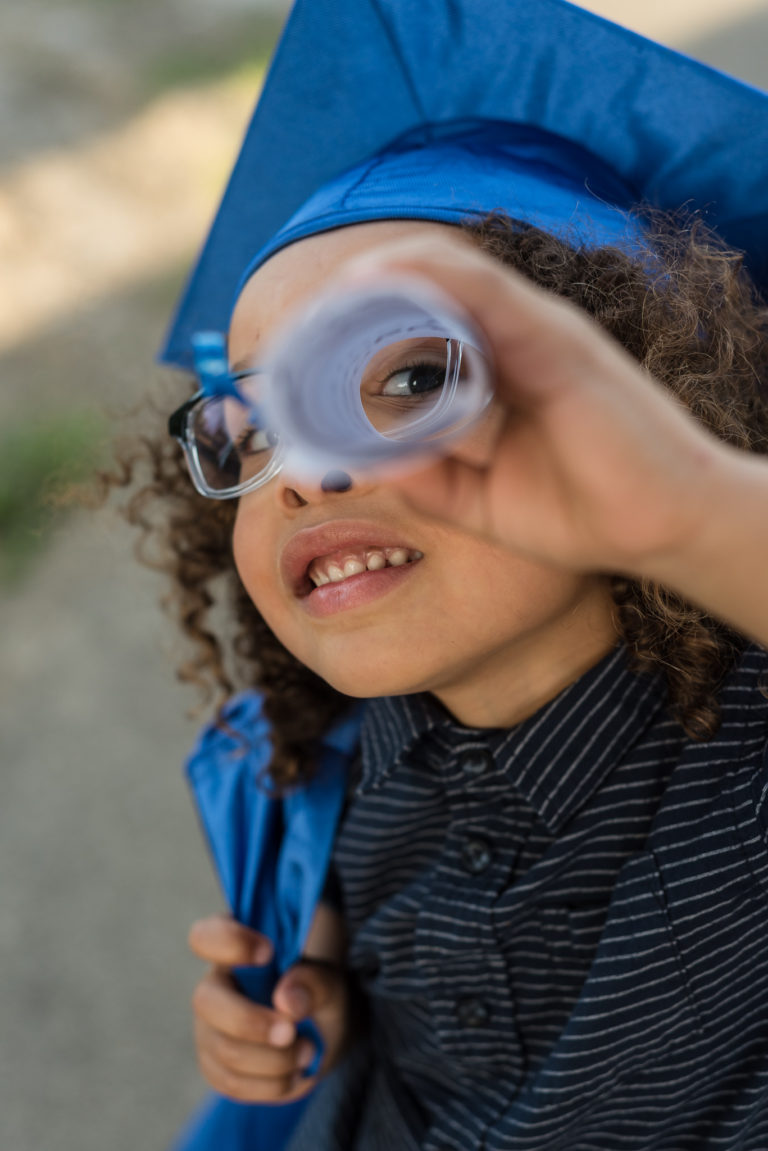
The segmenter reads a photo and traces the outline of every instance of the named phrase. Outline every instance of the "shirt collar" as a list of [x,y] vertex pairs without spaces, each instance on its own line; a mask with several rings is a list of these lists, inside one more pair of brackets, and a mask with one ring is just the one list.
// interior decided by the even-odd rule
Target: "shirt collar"
[[[554,835],[577,813],[644,732],[665,701],[666,694],[662,675],[637,675],[628,666],[626,649],[622,644],[533,715],[510,729],[471,729],[458,724],[433,697],[425,694],[377,699],[367,705],[361,735],[362,774],[359,792],[376,791],[402,763],[419,763],[428,768],[446,765],[446,750],[473,747],[491,752],[497,779],[499,773],[537,813]],[[480,778],[471,786],[483,786]]]

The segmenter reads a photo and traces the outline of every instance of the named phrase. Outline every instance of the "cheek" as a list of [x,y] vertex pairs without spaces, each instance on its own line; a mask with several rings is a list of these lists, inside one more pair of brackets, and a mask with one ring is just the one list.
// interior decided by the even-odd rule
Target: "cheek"
[[301,660],[307,661],[306,640],[298,623],[293,599],[282,583],[277,560],[278,544],[270,524],[269,516],[255,512],[251,505],[255,501],[252,495],[243,513],[239,509],[235,522],[232,541],[233,555],[236,569],[249,597],[266,624],[281,644]]
[[440,647],[447,662],[480,659],[489,654],[508,651],[512,659],[523,653],[551,649],[556,655],[560,644],[570,647],[572,637],[581,629],[591,635],[589,620],[594,618],[594,626],[599,629],[610,609],[601,607],[607,594],[602,582],[590,577],[574,575],[491,550],[484,552],[477,550],[473,563],[454,566],[450,572],[442,570],[430,591],[429,610],[422,619],[411,621],[412,650],[433,654]]
[[478,546],[469,557],[453,558],[436,572],[435,603],[445,615],[469,630],[477,628],[484,632],[534,621],[557,610],[579,593],[583,581],[576,577],[493,548]]
[[233,527],[232,547],[235,566],[242,581],[250,593],[250,573],[254,557],[252,553],[252,542],[250,534],[246,530],[245,519],[239,509]]
[[257,518],[238,511],[234,526],[232,543],[234,562],[240,578],[255,606],[267,620],[279,598],[279,585],[274,543],[270,540],[264,524]]

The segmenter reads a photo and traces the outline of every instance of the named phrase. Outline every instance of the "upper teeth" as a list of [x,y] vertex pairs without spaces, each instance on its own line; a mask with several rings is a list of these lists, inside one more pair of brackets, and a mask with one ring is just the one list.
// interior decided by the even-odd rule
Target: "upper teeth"
[[331,583],[340,582],[349,577],[367,571],[376,571],[388,566],[401,566],[422,558],[423,553],[416,550],[398,547],[369,549],[347,556],[323,557],[313,560],[308,569],[308,575],[313,584],[318,587]]

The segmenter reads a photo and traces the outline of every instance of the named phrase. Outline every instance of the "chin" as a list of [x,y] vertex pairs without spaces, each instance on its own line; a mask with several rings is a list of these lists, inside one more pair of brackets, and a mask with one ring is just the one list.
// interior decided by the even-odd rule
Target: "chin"
[[335,660],[332,667],[328,661],[308,661],[306,665],[335,690],[351,698],[366,699],[416,693],[429,690],[429,677],[414,675],[415,668],[389,670],[372,658],[369,650],[367,661],[346,659],[341,667]]
[[377,676],[371,681],[366,677],[362,677],[358,675],[330,675],[318,670],[317,674],[335,690],[344,695],[357,699],[366,699],[415,693],[426,689],[420,686],[415,686],[410,682],[398,679],[388,680]]

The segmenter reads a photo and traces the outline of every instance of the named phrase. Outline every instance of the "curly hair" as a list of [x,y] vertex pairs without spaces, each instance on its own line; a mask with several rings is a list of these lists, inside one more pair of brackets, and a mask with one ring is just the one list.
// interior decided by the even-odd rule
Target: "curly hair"
[[[654,217],[649,234],[652,257],[640,261],[611,246],[589,250],[499,214],[464,226],[480,248],[544,288],[566,298],[587,312],[688,408],[693,416],[720,438],[743,450],[768,453],[768,314],[742,266],[741,254],[728,250],[697,220],[682,222],[667,216]],[[281,788],[293,785],[312,774],[312,745],[349,702],[287,651],[268,628],[244,590],[233,564],[231,541],[237,501],[212,501],[199,496],[190,482],[181,450],[162,427],[121,452],[119,466],[100,477],[104,490],[132,485],[144,466],[144,480],[122,509],[130,522],[141,528],[140,558],[169,575],[172,589],[165,602],[193,647],[178,669],[179,679],[199,685],[206,703],[215,695],[220,705],[236,688],[257,687],[265,696],[265,712],[272,726],[271,783]],[[611,578],[616,624],[637,673],[661,671],[666,679],[669,712],[697,741],[712,737],[719,724],[718,688],[744,643],[741,636],[662,586],[618,576]]]

